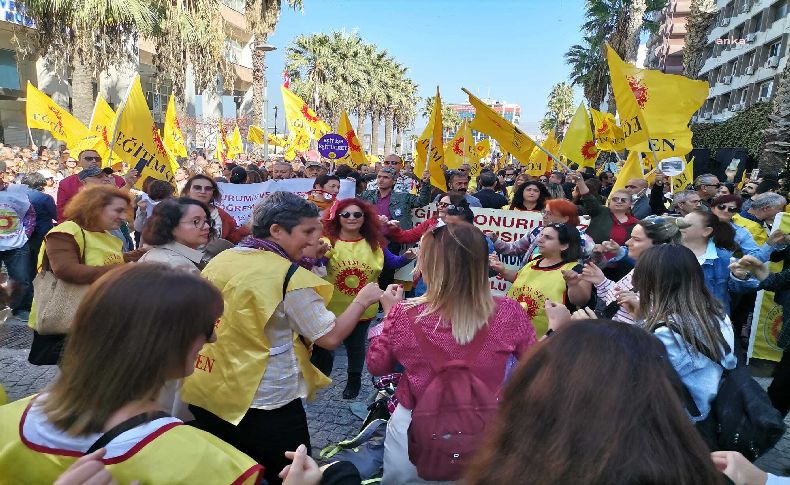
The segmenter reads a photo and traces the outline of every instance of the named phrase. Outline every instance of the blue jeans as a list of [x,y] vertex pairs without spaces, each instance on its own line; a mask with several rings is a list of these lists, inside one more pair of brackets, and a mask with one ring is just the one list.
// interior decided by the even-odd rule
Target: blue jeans
[[15,312],[18,310],[29,310],[32,303],[32,287],[30,249],[29,242],[26,242],[22,247],[4,251],[0,251],[0,262],[5,264],[9,277],[16,285],[9,304],[10,308]]

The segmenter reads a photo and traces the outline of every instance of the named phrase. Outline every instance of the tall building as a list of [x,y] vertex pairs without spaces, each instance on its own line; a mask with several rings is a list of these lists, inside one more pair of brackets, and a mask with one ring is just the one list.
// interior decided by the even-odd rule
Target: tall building
[[710,31],[704,53],[705,62],[700,72],[700,78],[707,79],[711,87],[708,99],[696,116],[696,121],[711,122],[723,121],[755,103],[771,100],[775,94],[780,77],[788,61],[788,40],[790,36],[790,0],[717,0],[718,12]]
[[[521,109],[519,104],[509,103],[485,98],[481,100],[496,111],[495,112],[510,122],[517,126],[521,123]],[[465,120],[470,121],[474,118],[475,110],[471,104],[449,104],[448,107],[458,113],[461,118]],[[487,135],[474,131],[473,132],[476,142],[478,142],[485,138],[491,138]]]
[[672,74],[682,74],[683,49],[685,44],[686,22],[690,12],[691,0],[670,0],[665,8],[657,15],[656,20],[659,24],[659,31],[655,34],[651,35],[647,43],[647,57],[645,61],[646,67]]
[[[25,119],[25,87],[28,80],[51,97],[61,106],[72,109],[69,72],[56,72],[42,59],[35,61],[21,59],[17,54],[12,39],[12,35],[34,35],[35,24],[19,10],[20,4],[10,1],[0,3],[0,142],[15,145],[30,144],[30,138]],[[186,116],[215,118],[249,114],[252,110],[252,51],[253,37],[246,24],[243,0],[222,0],[221,11],[226,27],[225,56],[233,65],[235,73],[233,89],[225,92],[221,78],[214,89],[196,93],[193,77],[188,73],[185,85]],[[162,124],[173,82],[158,75],[153,65],[155,46],[153,40],[142,38],[129,48],[137,53],[137,63],[121,66],[102,73],[94,87],[94,95],[101,93],[113,108],[117,108],[122,101],[135,74],[139,72],[143,89],[155,120]],[[32,135],[36,144],[54,145],[48,133],[33,129]],[[197,140],[186,140],[191,145],[204,146],[204,141],[212,145],[214,140],[197,132]],[[19,33],[19,25],[28,28]]]

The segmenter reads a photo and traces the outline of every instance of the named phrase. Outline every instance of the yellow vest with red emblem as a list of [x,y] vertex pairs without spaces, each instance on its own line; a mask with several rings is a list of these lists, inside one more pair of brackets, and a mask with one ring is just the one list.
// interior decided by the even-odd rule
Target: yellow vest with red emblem
[[[102,266],[120,264],[124,263],[121,240],[106,231],[99,232],[83,230],[78,224],[72,221],[66,221],[56,226],[47,233],[47,235],[54,233],[65,233],[73,236],[86,265],[93,266]],[[41,247],[37,260],[38,271],[42,268],[46,245],[46,238]],[[36,321],[36,303],[34,298],[28,325],[33,329]]]
[[[343,313],[366,284],[377,281],[384,267],[384,254],[381,247],[374,251],[365,239],[354,241],[337,240],[332,248],[326,255],[328,259],[326,280],[334,285],[335,289],[327,308],[337,316]],[[375,317],[378,309],[378,302],[365,309],[361,319],[371,319]]]
[[[225,303],[224,312],[216,327],[217,341],[202,348],[199,354],[195,372],[185,379],[181,392],[183,401],[203,408],[226,421],[237,425],[249,409],[267,366],[271,345],[264,332],[265,326],[284,297],[282,285],[291,262],[270,251],[246,249],[231,249],[223,252],[211,260],[201,274],[221,291]],[[296,333],[293,333],[293,347],[301,373],[308,387],[308,399],[314,399],[316,390],[330,384],[331,380],[311,364],[309,352]],[[286,291],[313,288],[327,303],[333,293],[332,285],[300,266],[291,278]]]
[[574,262],[560,264],[544,268],[536,266],[543,259],[539,257],[528,262],[518,273],[516,279],[508,292],[507,296],[519,302],[529,315],[537,335],[544,335],[548,330],[548,321],[545,311],[544,304],[547,299],[556,302],[565,303],[567,298],[567,285],[561,272],[573,269],[578,264]]
[[[253,485],[259,481],[263,469],[254,460],[218,438],[196,428],[178,423],[162,427],[124,455],[104,461],[106,468],[117,482],[124,484],[137,480],[142,484],[188,483],[241,484]],[[20,435],[21,424],[33,396],[0,407],[0,484],[51,484],[70,466],[78,459],[74,452],[45,448],[23,441]]]

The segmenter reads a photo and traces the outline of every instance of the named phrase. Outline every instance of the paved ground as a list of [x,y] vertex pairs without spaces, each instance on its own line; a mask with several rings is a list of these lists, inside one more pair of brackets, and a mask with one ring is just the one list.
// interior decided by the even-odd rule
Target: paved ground
[[[318,399],[306,405],[313,447],[315,456],[326,445],[342,440],[358,432],[363,420],[351,412],[350,405],[356,401],[358,407],[363,407],[373,392],[368,374],[363,377],[363,388],[359,398],[354,401],[343,400],[341,396],[346,378],[345,370],[347,363],[344,351],[341,347],[337,353],[332,377],[334,384],[318,393]],[[5,388],[11,401],[31,394],[41,389],[55,377],[57,371],[54,366],[32,366],[27,361],[27,354],[32,338],[32,334],[25,324],[17,320],[11,320],[5,325],[0,325],[0,382]],[[790,476],[790,433],[786,433],[777,446],[759,459],[757,465],[770,472],[780,475]],[[768,377],[756,377],[764,387],[771,381]],[[790,417],[787,422],[790,429]]]

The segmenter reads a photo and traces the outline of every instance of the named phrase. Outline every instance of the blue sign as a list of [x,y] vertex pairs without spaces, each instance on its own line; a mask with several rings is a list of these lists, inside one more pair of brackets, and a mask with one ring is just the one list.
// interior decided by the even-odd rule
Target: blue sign
[[0,0],[0,21],[3,21],[31,28],[36,28],[35,22],[30,17],[26,15],[25,9],[23,4],[14,0]]
[[331,133],[323,136],[318,142],[318,152],[324,157],[333,160],[341,158],[347,154],[349,147],[347,140],[342,135]]

